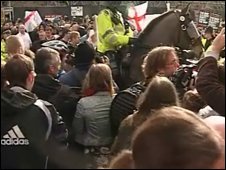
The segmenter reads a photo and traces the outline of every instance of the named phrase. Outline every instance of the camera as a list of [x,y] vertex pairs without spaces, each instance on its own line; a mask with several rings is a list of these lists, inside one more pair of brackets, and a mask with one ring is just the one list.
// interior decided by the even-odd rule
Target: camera
[[197,65],[196,64],[184,65],[186,64],[182,65],[178,68],[178,70],[172,75],[174,76],[171,76],[170,80],[173,82],[177,89],[183,89],[188,90],[192,88],[189,86],[194,86],[196,75],[197,77],[197,72],[195,71],[197,67]]

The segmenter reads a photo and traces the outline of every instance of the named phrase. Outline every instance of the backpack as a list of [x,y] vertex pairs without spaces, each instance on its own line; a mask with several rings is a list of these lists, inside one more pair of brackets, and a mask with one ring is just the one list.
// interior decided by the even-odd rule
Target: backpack
[[52,128],[52,117],[50,112],[48,108],[47,109],[47,105],[51,105],[51,104],[47,102],[40,99],[39,99],[33,104],[35,105],[41,109],[45,115],[48,121],[48,131],[47,129],[45,140],[47,141],[50,135]]
[[114,98],[111,104],[110,111],[110,119],[111,125],[112,135],[115,136],[118,134],[118,129],[120,125],[121,121],[129,115],[133,113],[136,108],[136,104],[137,100],[142,92],[144,92],[145,88],[140,82],[139,82],[122,91],[119,92]]
[[[48,102],[40,99],[37,99],[34,104],[34,105],[38,107],[42,110],[46,117],[48,122],[48,127],[45,137],[46,142],[49,138],[52,128],[52,117],[50,112],[48,108],[46,107],[49,106],[53,105]],[[13,90],[11,91],[17,92],[21,92],[26,91],[26,90],[16,86],[13,87],[9,89]]]

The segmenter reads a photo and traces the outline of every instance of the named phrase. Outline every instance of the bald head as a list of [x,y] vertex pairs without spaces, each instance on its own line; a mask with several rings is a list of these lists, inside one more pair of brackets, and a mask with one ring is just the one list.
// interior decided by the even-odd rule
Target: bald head
[[207,124],[215,129],[223,138],[225,141],[225,117],[221,116],[211,116],[204,119],[204,120]]
[[26,33],[25,32],[25,25],[24,24],[20,24],[19,27],[19,32],[22,34]]
[[6,50],[9,55],[12,56],[15,54],[24,54],[25,50],[25,46],[22,38],[16,35],[9,35],[11,36],[7,37],[6,42]]

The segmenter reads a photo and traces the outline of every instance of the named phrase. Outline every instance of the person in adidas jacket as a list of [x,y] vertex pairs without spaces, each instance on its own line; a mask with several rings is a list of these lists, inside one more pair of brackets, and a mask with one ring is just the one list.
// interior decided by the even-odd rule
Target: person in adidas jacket
[[[4,68],[5,70],[6,78],[11,86],[1,90],[2,94],[1,95],[1,169],[25,169],[29,168],[34,169],[38,168],[43,169],[47,168],[48,156],[51,155],[56,154],[56,150],[61,149],[66,146],[64,142],[67,136],[67,132],[60,117],[57,113],[53,105],[45,101],[39,100],[36,95],[30,92],[33,85],[35,76],[34,65],[31,59],[24,55],[18,54],[9,59]],[[56,157],[50,156],[50,158],[56,159]]]

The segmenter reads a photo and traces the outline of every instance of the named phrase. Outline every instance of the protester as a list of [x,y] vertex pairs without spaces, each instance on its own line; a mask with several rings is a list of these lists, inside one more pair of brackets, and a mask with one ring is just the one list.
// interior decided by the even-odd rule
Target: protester
[[95,52],[92,46],[88,42],[84,42],[84,43],[79,44],[74,53],[75,56],[74,61],[75,67],[70,71],[64,75],[62,75],[59,79],[61,83],[68,85],[72,87],[82,87],[83,79],[84,81],[85,76],[93,62],[94,62]]
[[30,49],[32,42],[30,37],[28,33],[26,32],[25,25],[21,24],[19,26],[19,34],[18,32],[17,36],[21,37],[24,43],[25,50],[26,49]]
[[[134,107],[136,110],[136,102],[137,98],[145,89],[155,76],[161,76],[168,77],[168,78],[173,75],[179,66],[179,62],[178,57],[174,48],[172,47],[165,46],[161,46],[153,49],[148,53],[144,59],[142,66],[142,70],[143,72],[144,78],[142,81],[132,85],[127,90],[133,94],[132,96],[129,92],[126,96],[122,95],[124,97],[120,97],[120,92],[116,97],[114,101],[118,104],[115,104],[117,108],[112,107],[112,110],[118,110],[117,112],[113,112],[111,120],[112,128],[112,132],[116,137],[118,130],[119,126],[122,120],[128,115],[133,113]],[[134,100],[134,96],[135,94],[136,98]],[[117,97],[119,98],[117,103]]]
[[[120,156],[121,159],[127,160],[124,165],[120,163],[123,161],[117,158],[109,168],[117,168],[133,167],[133,169],[195,169],[193,168],[202,169],[225,169],[224,150],[224,141],[218,133],[192,112],[178,107],[167,107],[158,111],[138,128],[133,138],[132,145],[132,151],[122,153]],[[124,166],[120,167],[120,164]]]
[[59,71],[59,69],[61,62],[59,54],[56,50],[48,48],[49,47],[43,47],[37,51],[34,62],[35,62],[35,70],[37,74],[32,91],[33,92],[37,95],[40,99],[45,100],[53,104],[61,116],[62,116],[65,123],[69,131],[69,135],[71,135],[72,122],[76,108],[76,104],[77,102],[80,98],[80,96],[73,91],[69,86],[63,85],[56,78]]
[[88,72],[84,81],[83,88],[82,92],[83,92],[84,97],[80,99],[77,105],[77,109],[73,121],[74,139],[75,143],[81,145],[84,153],[89,155],[94,158],[94,162],[93,168],[99,165],[107,165],[108,161],[107,157],[105,155],[110,152],[110,146],[113,141],[113,137],[111,133],[110,114],[110,108],[113,97],[114,91],[113,81],[111,69],[107,64],[93,64],[90,68]]
[[22,38],[19,37],[15,35],[10,35],[6,40],[6,51],[8,55],[7,59],[6,60],[10,58],[16,54],[24,54],[25,52],[25,48],[24,43],[22,39]]
[[165,77],[161,77],[155,76],[152,80],[144,92],[140,97],[138,100],[138,110],[134,112],[134,113],[128,116],[121,122],[118,133],[117,137],[116,137],[111,149],[112,153],[115,154],[119,153],[121,150],[126,149],[130,149],[131,147],[131,142],[132,136],[134,132],[148,117],[152,116],[152,115],[154,111],[162,108],[168,106],[177,106],[179,105],[179,101],[176,90],[173,84],[170,80]]
[[110,121],[109,114],[110,106],[114,92],[113,81],[110,69],[108,65],[104,64],[93,64],[90,68],[86,76],[83,86],[83,92],[84,96],[78,103],[77,108],[73,122],[73,128],[75,132],[75,141],[84,146],[90,147],[101,146],[107,146],[112,143],[112,139],[110,127]]
[[41,45],[47,41],[46,38],[46,34],[44,30],[40,30],[38,33],[38,40],[33,42],[31,48],[31,50],[35,53],[37,53],[35,52],[43,46]]
[[196,83],[196,87],[198,92],[207,104],[218,113],[223,116],[225,115],[225,83],[221,82],[219,77],[217,60],[219,59],[219,55],[222,49],[225,48],[225,29],[224,27],[214,40],[212,44],[209,48],[207,52],[205,53],[205,57],[200,61],[199,65],[197,82]]
[[66,147],[66,143],[67,132],[62,121],[52,104],[38,99],[35,94],[31,93],[31,92],[36,74],[34,71],[34,66],[32,60],[26,56],[21,54],[17,54],[10,58],[4,68],[6,79],[9,81],[10,87],[2,90],[1,101],[1,114],[2,112],[1,121],[1,133],[2,137],[1,142],[1,154],[5,156],[1,158],[1,168],[12,168],[19,169],[30,168],[34,169],[38,168],[42,169],[47,168],[48,162],[48,155],[51,161],[58,163],[53,160],[57,157],[51,154],[63,147]]

